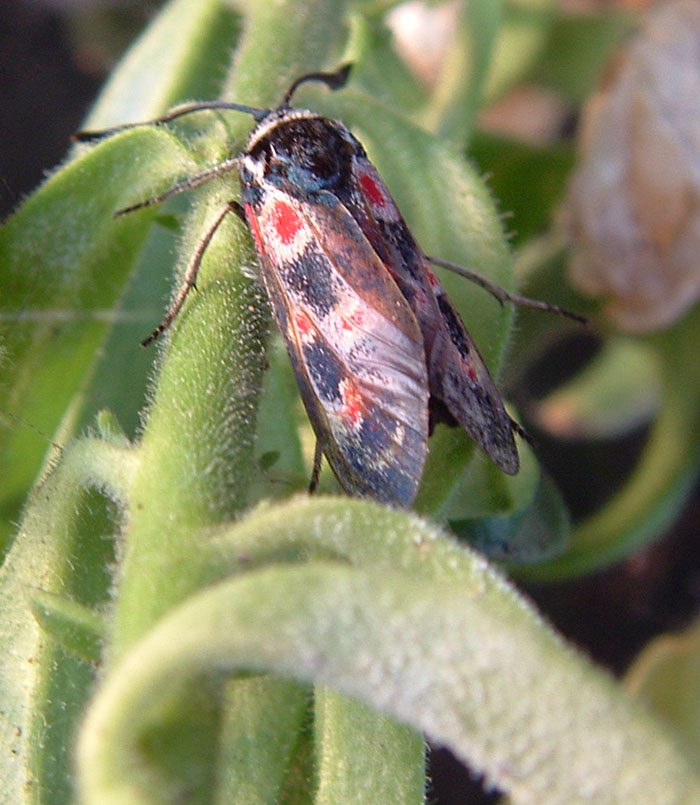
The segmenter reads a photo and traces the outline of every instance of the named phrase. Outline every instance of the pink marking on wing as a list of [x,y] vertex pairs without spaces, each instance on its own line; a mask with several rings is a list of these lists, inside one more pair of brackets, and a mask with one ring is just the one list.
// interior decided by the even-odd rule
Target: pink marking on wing
[[382,208],[386,206],[386,199],[383,192],[373,177],[366,173],[360,173],[359,180],[365,195],[373,206]]
[[347,331],[351,332],[362,326],[365,321],[364,315],[361,309],[357,309],[347,316],[339,313],[342,324],[342,328]]
[[289,205],[282,201],[276,201],[271,211],[272,223],[276,232],[283,244],[288,245],[293,241],[298,231],[302,228],[303,224],[302,220],[293,208]]

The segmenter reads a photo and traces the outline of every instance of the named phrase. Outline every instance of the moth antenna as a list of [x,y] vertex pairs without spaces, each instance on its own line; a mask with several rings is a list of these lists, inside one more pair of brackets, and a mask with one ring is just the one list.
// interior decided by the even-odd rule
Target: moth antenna
[[[71,135],[71,140],[75,142],[84,142],[108,137],[126,130],[148,125],[162,125],[185,115],[200,111],[211,110],[224,110],[237,111],[249,114],[258,122],[265,118],[273,110],[254,107],[231,102],[219,101],[204,101],[185,104],[176,107],[162,116],[145,121],[126,123],[98,130],[81,130]],[[279,108],[282,109],[288,106],[294,93],[301,84],[312,81],[319,81],[326,84],[330,89],[335,90],[343,87],[346,83],[352,67],[352,63],[347,63],[334,72],[314,72],[303,75],[295,80],[285,94]]]
[[285,94],[279,108],[283,109],[289,106],[293,95],[302,84],[313,81],[318,81],[324,83],[329,89],[334,90],[342,88],[347,82],[353,64],[350,62],[343,65],[333,72],[313,72],[305,74],[297,78],[291,85]]
[[516,294],[511,293],[477,273],[470,270],[460,264],[426,255],[427,260],[435,265],[445,268],[464,277],[478,285],[491,294],[503,305],[506,301],[522,306],[546,312],[554,313],[563,317],[571,319],[581,324],[588,324],[588,320],[583,316],[556,305],[540,300],[533,299]]
[[142,126],[153,125],[162,125],[185,115],[204,110],[226,110],[239,111],[250,115],[258,122],[269,114],[271,110],[222,101],[204,101],[181,105],[174,108],[164,115],[147,121],[126,123],[100,130],[84,130],[76,132],[70,137],[73,142],[83,142],[110,136],[120,132]]

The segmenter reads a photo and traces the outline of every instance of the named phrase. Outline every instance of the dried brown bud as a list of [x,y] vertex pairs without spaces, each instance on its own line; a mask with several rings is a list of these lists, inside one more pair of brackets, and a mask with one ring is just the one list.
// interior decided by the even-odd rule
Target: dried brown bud
[[696,0],[673,0],[650,14],[643,28],[626,49],[607,86],[592,99],[583,116],[583,160],[573,180],[569,201],[569,216],[574,242],[571,269],[572,283],[587,293],[607,297],[609,316],[623,329],[640,332],[667,326],[686,311],[700,296],[700,2]]

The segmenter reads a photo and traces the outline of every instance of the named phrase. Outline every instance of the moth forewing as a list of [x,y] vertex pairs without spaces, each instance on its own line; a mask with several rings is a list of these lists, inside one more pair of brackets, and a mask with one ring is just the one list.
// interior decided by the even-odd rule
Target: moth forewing
[[286,345],[306,409],[323,450],[342,485],[351,492],[395,505],[409,505],[415,497],[427,450],[427,380],[422,335],[408,304],[356,224],[341,204],[300,199],[262,181],[248,188],[245,210],[261,261],[262,273],[276,319]]

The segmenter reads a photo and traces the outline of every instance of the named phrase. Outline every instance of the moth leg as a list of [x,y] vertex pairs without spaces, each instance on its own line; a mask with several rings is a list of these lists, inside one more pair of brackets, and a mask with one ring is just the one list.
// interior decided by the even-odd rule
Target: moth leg
[[518,305],[556,314],[569,318],[582,324],[588,324],[587,318],[566,309],[541,300],[537,300],[511,293],[477,273],[453,262],[429,256],[425,256],[427,260],[435,265],[445,268],[462,276],[480,286],[492,295],[502,304],[508,301]]
[[511,419],[511,426],[513,431],[527,442],[531,447],[536,448],[537,444],[535,440],[527,430],[515,420]]
[[174,196],[197,187],[212,179],[238,168],[240,160],[237,156],[223,161],[208,169],[192,176],[161,193],[129,206],[120,209],[113,213],[113,217],[119,217],[137,210],[158,204]]
[[236,201],[229,202],[232,206],[231,209],[244,224],[248,227],[248,223],[245,214],[244,209],[240,203]]
[[204,254],[218,228],[227,214],[235,210],[238,205],[237,201],[229,201],[220,211],[198,243],[196,248],[190,259],[179,290],[173,302],[164,319],[152,333],[140,343],[145,348],[162,334],[171,324],[178,314],[190,290],[196,287],[196,280]]
[[314,494],[317,488],[324,454],[319,440],[317,438],[315,445],[314,459],[312,473],[309,485],[309,494]]

